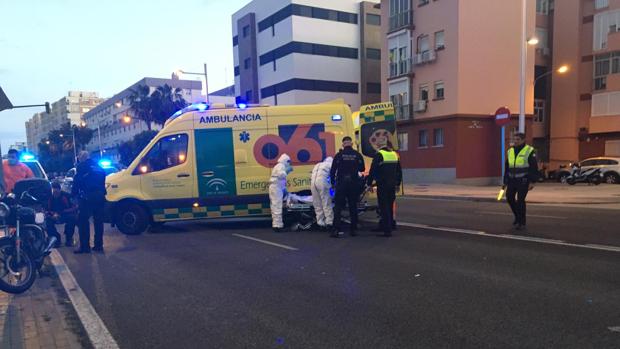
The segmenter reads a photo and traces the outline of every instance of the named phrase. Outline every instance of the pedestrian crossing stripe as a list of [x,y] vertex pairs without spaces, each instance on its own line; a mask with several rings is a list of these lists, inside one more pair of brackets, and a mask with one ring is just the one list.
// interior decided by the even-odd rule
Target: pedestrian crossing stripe
[[360,119],[364,121],[364,123],[368,123],[386,121],[391,121],[395,119],[395,116],[393,110],[387,110],[387,114],[385,110],[378,110],[376,111],[368,112],[364,113],[360,113]]
[[266,203],[258,203],[246,204],[213,206],[191,207],[156,209],[152,209],[153,215],[153,221],[158,222],[172,220],[178,220],[208,218],[217,218],[262,215],[270,215],[270,207],[268,202]]

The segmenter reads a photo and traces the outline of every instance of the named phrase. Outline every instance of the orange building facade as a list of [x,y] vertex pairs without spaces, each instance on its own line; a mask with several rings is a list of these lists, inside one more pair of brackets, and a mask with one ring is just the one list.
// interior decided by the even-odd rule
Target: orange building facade
[[[399,125],[398,136],[406,182],[481,184],[496,183],[502,174],[500,128],[495,125],[493,115],[499,107],[506,106],[513,112],[513,119],[506,132],[507,143],[517,130],[519,107],[521,68],[521,50],[526,44],[522,37],[522,5],[520,1],[474,0],[383,0],[381,4],[383,32],[386,38],[382,50],[382,100],[392,100],[395,105]],[[530,46],[527,50],[526,73],[526,132],[532,141],[533,131],[535,65],[544,63],[548,58],[547,52]],[[536,0],[527,0],[526,30],[529,38],[537,34]],[[546,131],[542,129],[537,132],[542,134]]]

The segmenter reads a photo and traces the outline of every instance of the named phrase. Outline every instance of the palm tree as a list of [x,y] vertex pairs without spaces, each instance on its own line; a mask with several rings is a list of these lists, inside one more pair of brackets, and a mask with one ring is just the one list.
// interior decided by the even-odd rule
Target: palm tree
[[149,131],[151,130],[151,125],[154,120],[152,110],[152,101],[149,87],[145,85],[139,85],[134,89],[130,89],[131,92],[129,96],[130,107],[133,112],[135,118],[139,119],[145,122]]
[[151,97],[151,106],[153,114],[153,122],[163,125],[175,112],[187,106],[187,103],[182,96],[182,89],[178,88],[173,88],[167,84],[165,84],[156,88]]

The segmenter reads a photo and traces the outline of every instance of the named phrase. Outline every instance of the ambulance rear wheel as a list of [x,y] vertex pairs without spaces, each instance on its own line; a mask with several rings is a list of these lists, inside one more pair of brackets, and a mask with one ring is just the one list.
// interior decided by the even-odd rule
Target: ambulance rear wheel
[[117,211],[116,224],[117,228],[123,233],[129,235],[137,235],[143,233],[148,228],[149,222],[149,216],[147,210],[142,206],[136,203],[127,203],[119,206]]

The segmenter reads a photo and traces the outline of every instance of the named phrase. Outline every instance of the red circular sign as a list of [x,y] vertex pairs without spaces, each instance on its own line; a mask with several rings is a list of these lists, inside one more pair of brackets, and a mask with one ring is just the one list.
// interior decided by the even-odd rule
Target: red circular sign
[[495,121],[496,125],[500,126],[504,126],[510,123],[511,113],[509,109],[505,107],[500,107],[495,113]]

